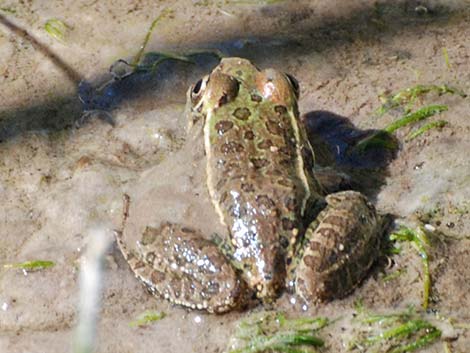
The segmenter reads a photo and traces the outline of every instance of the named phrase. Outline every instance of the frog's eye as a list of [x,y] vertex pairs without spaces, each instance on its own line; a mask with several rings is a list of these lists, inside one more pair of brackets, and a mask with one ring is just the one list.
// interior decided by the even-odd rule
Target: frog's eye
[[203,80],[201,78],[194,86],[192,90],[192,95],[196,96],[199,95],[199,94],[201,90]]
[[208,82],[208,78],[207,76],[202,78],[191,88],[191,99],[193,103],[197,103],[200,99],[202,95],[206,88]]
[[298,97],[299,99],[299,94],[300,90],[298,81],[292,76],[291,75],[286,73],[285,76],[286,74],[287,79],[291,85],[293,89],[297,99]]

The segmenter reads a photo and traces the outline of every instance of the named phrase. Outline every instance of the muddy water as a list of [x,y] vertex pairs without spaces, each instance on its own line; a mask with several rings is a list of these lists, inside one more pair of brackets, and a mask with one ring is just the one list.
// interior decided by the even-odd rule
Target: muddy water
[[[77,129],[72,127],[83,109],[77,99],[77,84],[50,57],[57,56],[95,87],[108,80],[107,69],[117,58],[131,58],[153,18],[169,3],[100,2],[96,3],[80,2],[69,7],[57,1],[7,5],[16,11],[1,13],[27,30],[50,51],[46,53],[2,24],[0,35],[1,64],[0,159],[1,229],[0,262],[7,263],[46,258],[57,263],[52,269],[28,273],[17,270],[0,271],[0,352],[64,352],[71,346],[78,294],[78,260],[87,246],[89,230],[98,225],[113,229],[120,220],[123,192],[135,188],[148,195],[153,207],[135,206],[150,223],[170,216],[192,220],[200,229],[209,225],[201,220],[211,219],[211,208],[202,200],[183,207],[189,193],[198,193],[189,175],[204,173],[185,153],[185,89],[215,65],[217,60],[201,55],[195,65],[172,62],[162,65],[156,73],[134,75],[121,82],[112,82],[109,97],[97,91],[95,106],[108,109],[115,126],[94,115]],[[440,131],[434,129],[409,143],[404,140],[410,129],[398,130],[396,137],[401,149],[392,161],[388,154],[369,154],[362,158],[345,153],[349,143],[369,129],[384,127],[402,114],[399,110],[378,118],[373,112],[380,106],[379,95],[418,84],[445,83],[470,92],[469,36],[470,20],[466,1],[424,2],[424,9],[416,2],[293,2],[268,6],[245,5],[216,7],[181,1],[170,3],[175,11],[150,42],[149,49],[194,48],[198,49],[217,48],[229,55],[247,57],[262,68],[273,67],[298,77],[301,88],[300,109],[305,115],[322,160],[351,176],[352,185],[368,194],[381,212],[391,213],[410,224],[422,220],[437,228],[431,251],[432,294],[430,308],[465,323],[470,320],[469,224],[468,220],[470,188],[468,159],[469,101],[452,95],[426,97],[421,104],[448,104],[449,110],[438,117],[450,123]],[[150,296],[132,275],[115,246],[106,257],[104,290],[97,338],[98,352],[221,352],[237,320],[249,312],[213,316],[177,308]],[[421,264],[411,247],[393,259],[391,268],[380,262],[367,279],[351,296],[320,307],[309,307],[306,312],[286,294],[275,306],[297,315],[324,315],[334,318],[341,316],[347,321],[359,299],[371,310],[392,310],[420,304],[422,287]],[[344,351],[348,338],[342,321],[324,333],[330,352]],[[60,18],[72,26],[63,43],[52,39],[42,29],[49,18]],[[151,326],[135,329],[127,323],[146,310],[166,311],[168,317]],[[454,352],[465,352],[470,343],[469,332],[459,331],[449,344]],[[383,274],[405,269],[404,274],[392,281],[383,281]],[[169,191],[164,197],[151,197],[156,184]],[[440,342],[426,351],[442,351]],[[208,212],[202,217],[191,210],[195,208]]]

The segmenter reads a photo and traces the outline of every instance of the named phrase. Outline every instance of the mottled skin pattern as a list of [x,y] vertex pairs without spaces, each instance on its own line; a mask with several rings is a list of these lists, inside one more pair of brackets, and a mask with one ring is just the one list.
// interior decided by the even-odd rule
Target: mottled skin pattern
[[373,206],[368,201],[364,195],[354,191],[343,191],[326,196],[327,206],[306,231],[303,246],[299,249],[298,258],[302,260],[291,271],[295,271],[296,291],[308,302],[323,302],[335,297],[340,297],[352,291],[360,282],[376,258],[379,251],[381,234],[383,229],[381,217],[377,215]]
[[158,228],[147,227],[139,244],[140,255],[135,255],[127,250],[126,246],[122,241],[121,237],[118,237],[118,244],[138,279],[142,281],[152,294],[162,296],[176,304],[184,305],[194,309],[205,309],[211,312],[224,312],[237,305],[244,291],[243,282],[239,281],[233,268],[226,260],[215,244],[205,239],[194,230],[169,223],[164,223]]
[[[188,93],[190,104],[190,134],[198,134],[203,129],[207,168],[207,185],[212,203],[222,222],[228,229],[230,240],[223,251],[188,226],[164,224],[157,228],[147,228],[137,256],[132,255],[118,236],[118,243],[136,276],[142,280],[152,292],[179,304],[218,313],[232,309],[242,304],[246,298],[244,294],[251,291],[265,301],[274,299],[287,282],[295,283],[297,293],[311,303],[343,296],[352,290],[364,276],[377,255],[379,233],[382,227],[373,207],[361,193],[350,191],[333,194],[325,199],[321,187],[312,174],[314,156],[297,110],[298,88],[296,81],[291,77],[271,69],[260,71],[248,61],[240,58],[226,58],[209,75],[200,80]],[[318,216],[312,223],[307,217],[312,215]]]

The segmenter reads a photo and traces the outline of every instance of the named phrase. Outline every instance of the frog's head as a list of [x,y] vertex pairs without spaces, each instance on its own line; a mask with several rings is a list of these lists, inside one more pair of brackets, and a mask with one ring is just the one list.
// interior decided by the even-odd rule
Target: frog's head
[[241,103],[249,108],[258,104],[264,100],[280,106],[297,111],[297,102],[299,95],[299,86],[295,78],[288,74],[283,73],[270,68],[264,70],[260,70],[249,61],[241,58],[223,58],[220,63],[212,72],[201,79],[188,90],[188,105],[190,105],[192,118],[191,125],[193,125],[212,112],[230,105]]

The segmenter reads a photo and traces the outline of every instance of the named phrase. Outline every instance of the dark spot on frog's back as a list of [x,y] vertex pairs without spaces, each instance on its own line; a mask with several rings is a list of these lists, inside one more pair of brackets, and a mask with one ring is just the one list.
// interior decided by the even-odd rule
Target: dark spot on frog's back
[[273,142],[269,139],[268,139],[261,141],[258,145],[257,144],[258,148],[263,149],[269,149],[272,145],[273,147]]
[[281,134],[283,130],[279,125],[277,122],[270,120],[266,122],[266,127],[268,131],[272,134],[277,135],[281,135]]
[[269,163],[270,162],[266,159],[262,158],[251,158],[250,160],[253,165],[255,169],[260,169],[268,165]]
[[246,130],[244,134],[244,138],[248,140],[253,140],[255,136],[252,130]]
[[284,230],[290,230],[294,229],[295,225],[293,221],[287,218],[283,218],[282,221],[282,226]]
[[215,125],[215,128],[217,131],[219,135],[223,135],[223,134],[231,129],[232,129],[233,125],[234,125],[233,122],[226,120],[220,120],[222,121],[218,121]]
[[279,114],[283,114],[287,113],[287,109],[286,107],[281,105],[278,105],[274,107],[275,112]]
[[232,141],[230,142],[224,143],[221,147],[221,151],[223,154],[238,153],[243,151],[244,149],[244,147],[240,144],[236,142]]
[[251,113],[249,109],[245,107],[239,107],[233,112],[233,116],[240,120],[245,121],[250,117]]
[[262,101],[262,97],[259,95],[255,93],[251,94],[251,99],[253,102],[257,102],[258,103]]

